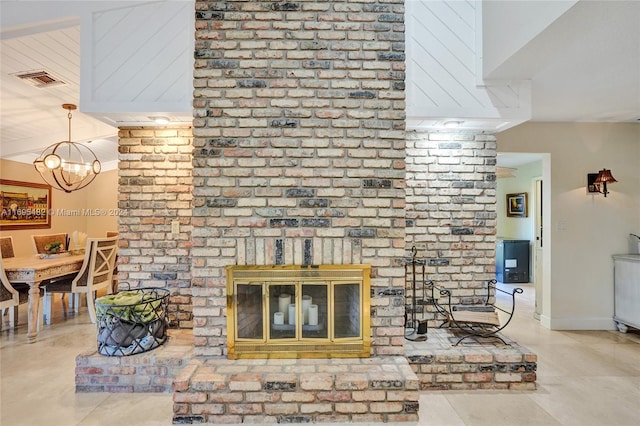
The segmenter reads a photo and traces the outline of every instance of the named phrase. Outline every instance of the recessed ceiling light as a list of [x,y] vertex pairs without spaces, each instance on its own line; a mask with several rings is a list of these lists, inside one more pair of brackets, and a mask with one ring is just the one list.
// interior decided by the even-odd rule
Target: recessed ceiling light
[[151,119],[157,124],[161,125],[165,125],[169,123],[169,118],[162,116],[156,116],[154,117],[148,117]]
[[460,126],[463,122],[462,121],[450,120],[452,121],[447,121],[443,123],[444,127],[449,128],[456,128]]

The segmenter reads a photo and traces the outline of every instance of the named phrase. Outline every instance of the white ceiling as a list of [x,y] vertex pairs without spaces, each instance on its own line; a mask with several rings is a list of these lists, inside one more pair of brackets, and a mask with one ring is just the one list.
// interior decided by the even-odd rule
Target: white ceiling
[[[2,141],[0,152],[0,157],[25,162],[32,162],[45,147],[68,138],[68,111],[62,108],[63,103],[79,104],[80,94],[80,29],[78,20],[69,20],[33,28],[27,31],[13,31],[3,28],[1,33],[0,50],[1,55],[0,68],[0,137]],[[114,166],[111,162],[117,161],[117,129],[77,110],[72,112],[71,129],[71,141],[84,142],[92,149],[108,169]],[[43,69],[63,83],[43,87],[37,87],[15,75]]]
[[530,79],[532,84],[532,121],[597,122],[630,122],[640,120],[640,1],[635,0],[619,1],[601,1],[581,0],[547,27],[538,35],[486,77],[493,79]]
[[[586,6],[567,14],[492,73],[492,78],[530,79],[532,83],[532,121],[557,121],[634,122],[640,119],[640,1],[631,0],[622,2],[588,1]],[[0,157],[30,163],[46,146],[67,139],[67,112],[60,107],[64,103],[80,103],[80,37],[79,20],[57,20],[54,24],[10,27],[5,21],[0,32]],[[115,165],[117,158],[117,130],[106,122],[130,123],[149,122],[148,113],[143,117],[104,117],[100,120],[83,113],[79,104],[79,110],[73,113],[72,140],[76,142],[88,142],[103,163]],[[46,70],[66,84],[37,89],[14,76],[17,72]],[[5,10],[12,2],[2,1],[0,7]],[[558,40],[563,40],[562,49],[555,48]]]

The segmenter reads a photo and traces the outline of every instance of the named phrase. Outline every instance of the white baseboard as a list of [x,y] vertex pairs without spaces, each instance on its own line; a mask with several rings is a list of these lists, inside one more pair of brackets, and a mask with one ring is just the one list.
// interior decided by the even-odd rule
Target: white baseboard
[[617,330],[613,318],[607,317],[550,317],[542,315],[539,322],[546,328],[553,330]]

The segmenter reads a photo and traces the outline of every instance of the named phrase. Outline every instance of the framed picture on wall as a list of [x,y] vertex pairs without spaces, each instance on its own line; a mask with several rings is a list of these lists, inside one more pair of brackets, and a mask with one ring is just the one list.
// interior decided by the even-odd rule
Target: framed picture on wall
[[506,195],[507,211],[507,217],[527,217],[527,193],[525,192],[523,193],[512,193]]
[[0,226],[0,230],[42,229],[51,227],[51,186],[44,184],[16,181],[0,179],[0,203],[1,209]]

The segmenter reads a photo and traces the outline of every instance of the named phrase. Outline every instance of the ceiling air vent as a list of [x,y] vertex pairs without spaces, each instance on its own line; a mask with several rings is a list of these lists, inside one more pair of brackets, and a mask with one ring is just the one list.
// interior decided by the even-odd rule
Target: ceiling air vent
[[63,81],[52,75],[48,72],[43,70],[37,71],[21,72],[14,75],[24,81],[38,88],[47,87],[60,84],[65,84]]

